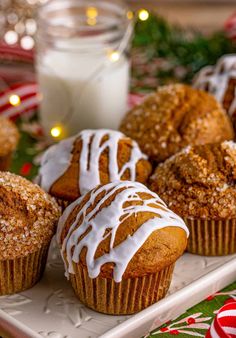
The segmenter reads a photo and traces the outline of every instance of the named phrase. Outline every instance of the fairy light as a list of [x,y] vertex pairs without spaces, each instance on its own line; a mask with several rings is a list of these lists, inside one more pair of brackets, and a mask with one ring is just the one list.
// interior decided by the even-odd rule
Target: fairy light
[[30,50],[33,49],[35,43],[33,38],[30,36],[25,36],[21,39],[20,43],[21,47],[26,50]]
[[96,8],[94,7],[88,7],[86,11],[87,21],[88,25],[92,26],[96,25],[97,21],[98,12]]
[[17,40],[18,42],[18,34],[14,31],[11,30],[7,32],[6,33],[4,37],[5,42],[9,45],[13,45],[16,44]]
[[117,62],[120,58],[120,53],[117,51],[112,51],[108,53],[108,55],[109,59],[113,62]]
[[25,26],[27,34],[32,35],[34,35],[36,32],[37,27],[36,22],[34,19],[27,19],[25,23]]
[[50,132],[52,137],[57,138],[61,136],[62,132],[62,128],[59,126],[54,126],[51,130]]
[[144,21],[148,20],[149,16],[149,12],[145,9],[141,9],[138,14],[138,16],[141,21]]
[[13,106],[19,106],[21,102],[21,100],[19,96],[15,94],[12,94],[9,98],[9,103]]
[[132,11],[128,11],[126,14],[127,18],[130,20],[132,20],[134,16],[133,12]]

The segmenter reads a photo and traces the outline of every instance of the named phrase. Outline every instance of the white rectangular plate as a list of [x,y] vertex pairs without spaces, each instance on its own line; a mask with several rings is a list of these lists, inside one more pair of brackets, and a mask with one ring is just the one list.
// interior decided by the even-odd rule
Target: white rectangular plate
[[87,308],[77,300],[69,283],[64,276],[64,268],[54,241],[53,242],[50,251],[46,270],[43,279],[33,288],[19,294],[0,297],[0,334],[8,331],[9,337],[34,338],[40,338],[44,337],[51,338],[93,338],[97,337],[110,338],[138,338],[147,333],[155,319],[155,325],[159,325],[179,315],[211,294],[224,287],[236,280],[236,256],[214,257],[205,257],[187,254],[180,258],[176,264],[173,280],[167,297],[143,311],[133,316],[110,316],[97,313]]

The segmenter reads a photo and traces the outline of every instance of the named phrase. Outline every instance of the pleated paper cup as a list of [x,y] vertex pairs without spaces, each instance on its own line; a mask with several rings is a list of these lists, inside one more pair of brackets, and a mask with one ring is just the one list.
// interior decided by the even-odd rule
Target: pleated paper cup
[[42,276],[46,265],[47,257],[49,248],[49,244],[44,246],[39,250],[26,256],[10,260],[0,260],[0,296],[12,294],[20,292],[30,288],[38,282]]
[[12,159],[12,153],[8,153],[10,154],[4,156],[0,156],[0,171],[7,171],[10,167]]
[[190,230],[190,234],[188,242],[187,251],[191,253],[200,255],[209,256],[217,256],[228,255],[236,253],[236,219],[222,220],[216,220],[194,219],[184,218],[184,220]]
[[87,269],[77,264],[75,274],[70,274],[70,281],[75,292],[80,301],[90,308],[96,311],[107,314],[120,315],[132,314],[140,311],[161,299],[166,295],[170,285],[174,267],[174,263],[157,273],[151,274],[141,277],[123,279],[120,283],[116,283],[113,279],[99,277],[92,279],[88,276]]
[[68,201],[58,198],[56,198],[57,203],[60,207],[61,209],[62,214],[64,211],[72,202]]

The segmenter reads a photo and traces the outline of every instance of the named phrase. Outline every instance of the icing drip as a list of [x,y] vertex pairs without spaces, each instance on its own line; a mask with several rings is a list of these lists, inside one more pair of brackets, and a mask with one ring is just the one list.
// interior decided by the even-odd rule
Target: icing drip
[[39,172],[39,176],[37,180],[42,188],[47,192],[49,192],[51,187],[57,180],[59,178],[64,174],[68,167],[71,162],[73,145],[75,141],[75,136],[62,141],[58,144],[51,146],[44,154],[41,160],[41,166]]
[[[99,275],[101,267],[106,263],[111,262],[115,264],[114,268],[113,277],[116,282],[120,282],[129,262],[136,253],[154,231],[169,226],[180,227],[186,231],[187,235],[189,234],[187,227],[182,219],[167,208],[163,201],[156,194],[152,192],[140,183],[124,181],[125,182],[114,182],[98,188],[92,191],[89,201],[84,205],[78,213],[74,222],[71,226],[61,246],[61,254],[66,253],[67,261],[65,262],[66,272],[66,276],[74,273],[73,262],[78,264],[81,251],[85,246],[87,249],[86,258],[86,262],[90,278],[95,278]],[[132,235],[127,237],[124,241],[115,247],[114,244],[116,233],[121,223],[122,223],[131,216],[141,212],[150,212],[155,214],[156,216],[143,223]],[[66,209],[59,222],[57,235],[57,239],[60,244],[61,241],[61,233],[68,217],[75,207],[81,204],[83,196],[73,203]],[[110,235],[110,251],[96,259],[94,257],[98,247],[103,240]],[[93,205],[95,200],[100,193],[106,191],[105,195],[89,213],[88,210]],[[118,190],[119,191],[113,201],[106,207],[99,208]],[[150,199],[144,200],[138,195],[141,193],[147,193],[151,196]],[[125,202],[135,202],[137,205],[132,205],[124,206]],[[81,218],[83,222],[77,227],[78,223]],[[79,238],[86,233],[86,235],[79,241]]]
[[[118,157],[118,148],[119,142],[127,136],[117,131],[101,129],[103,130],[85,130],[74,137],[67,140],[63,141],[58,144],[51,147],[45,153],[42,160],[39,174],[41,179],[41,187],[48,192],[53,184],[64,174],[69,167],[73,156],[73,147],[75,142],[80,139],[82,140],[82,147],[79,166],[80,167],[79,180],[79,188],[80,194],[84,194],[95,187],[100,184],[99,161],[100,158],[105,149],[108,149],[109,165],[109,175],[110,181],[119,181],[126,170],[128,169],[130,174],[130,180],[135,182],[136,176],[136,164],[142,159],[148,159],[140,150],[136,142],[132,141],[131,155],[129,161],[119,170],[117,159]],[[102,143],[104,136],[108,136],[108,139]]]
[[[229,84],[230,79],[236,79],[236,55],[227,55],[229,56],[224,56],[217,62],[216,66],[208,66],[203,68],[199,73],[195,81],[194,86],[199,89],[206,90],[215,96],[215,97],[219,102],[223,103]],[[229,112],[228,110],[229,115],[233,115],[236,109],[236,88],[235,88],[233,100],[230,105]]]

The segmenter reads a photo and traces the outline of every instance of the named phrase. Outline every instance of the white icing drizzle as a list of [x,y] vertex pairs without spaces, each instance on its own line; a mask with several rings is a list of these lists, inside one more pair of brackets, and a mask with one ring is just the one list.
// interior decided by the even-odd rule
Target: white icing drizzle
[[67,139],[60,142],[60,144],[56,144],[50,147],[44,154],[41,160],[41,165],[37,181],[39,182],[41,187],[47,192],[49,192],[52,185],[64,174],[68,167],[71,162],[72,156],[73,145],[76,137],[72,137]]
[[[82,148],[79,165],[80,169],[79,178],[79,188],[80,194],[84,194],[95,187],[100,184],[99,161],[101,155],[105,149],[108,149],[109,155],[109,177],[111,182],[120,180],[125,171],[128,169],[130,174],[130,180],[135,182],[136,176],[136,164],[142,159],[147,159],[146,155],[141,152],[136,142],[132,141],[131,155],[129,161],[119,170],[117,159],[118,155],[118,149],[119,141],[127,137],[120,132],[111,130],[102,129],[100,130],[84,130],[74,137],[61,142],[49,148],[45,153],[42,159],[39,174],[41,182],[41,187],[48,192],[53,184],[64,174],[70,165],[72,157],[73,148],[74,144],[78,139],[82,139]],[[109,136],[107,140],[101,144],[103,139],[105,136]]]
[[[87,247],[86,262],[90,278],[95,278],[99,275],[101,267],[106,263],[111,262],[115,264],[114,268],[113,277],[116,282],[120,282],[129,262],[136,253],[154,231],[166,227],[179,227],[186,231],[188,237],[189,232],[183,220],[178,216],[166,207],[165,203],[154,193],[147,189],[143,184],[135,182],[123,181],[125,182],[113,182],[93,190],[91,193],[89,201],[84,205],[78,213],[65,238],[61,245],[61,234],[68,217],[76,206],[80,205],[84,197],[81,197],[69,206],[59,220],[57,235],[58,242],[61,247],[62,258],[65,252],[67,259],[65,262],[66,274],[68,278],[69,273],[74,274],[73,262],[77,263],[79,262],[81,250]],[[156,215],[144,223],[134,232],[132,236],[129,235],[123,242],[114,247],[116,233],[121,223],[132,215],[134,215],[141,212],[150,212]],[[110,235],[110,251],[96,259],[94,257],[98,247],[103,240]],[[88,210],[94,203],[97,196],[105,191],[105,195],[89,213]],[[118,190],[120,190],[112,202],[106,207],[99,208]],[[144,201],[139,195],[139,193],[147,193],[153,197]],[[133,200],[137,205],[132,205],[124,206],[125,202],[132,202]],[[79,238],[88,231],[88,233],[79,241]],[[82,218],[82,222],[78,228],[78,223]]]
[[[236,54],[231,54],[233,55],[229,55],[221,57],[215,66],[208,66],[203,68],[199,73],[195,80],[194,85],[197,88],[204,90],[208,87],[207,91],[214,95],[219,102],[223,103],[224,99],[229,83],[230,79],[236,79]],[[236,88],[235,86],[234,97],[232,101],[228,112],[231,117],[236,109]]]

